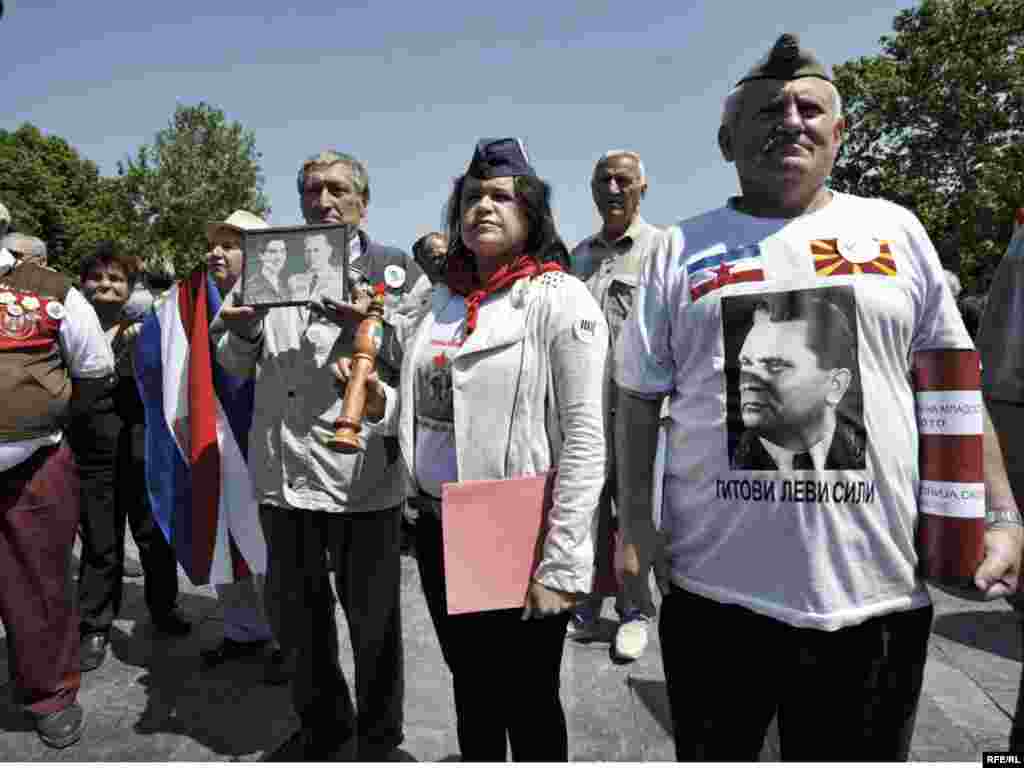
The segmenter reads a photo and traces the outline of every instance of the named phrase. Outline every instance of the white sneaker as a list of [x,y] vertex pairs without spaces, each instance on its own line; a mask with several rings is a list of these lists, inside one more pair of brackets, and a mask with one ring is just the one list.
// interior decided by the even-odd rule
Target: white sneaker
[[620,624],[615,637],[614,648],[615,654],[622,659],[634,661],[639,659],[643,655],[648,642],[649,618],[642,616]]

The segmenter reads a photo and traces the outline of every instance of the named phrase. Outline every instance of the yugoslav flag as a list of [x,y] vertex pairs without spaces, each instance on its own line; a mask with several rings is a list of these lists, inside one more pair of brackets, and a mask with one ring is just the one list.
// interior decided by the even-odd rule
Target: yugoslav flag
[[164,300],[157,303],[144,319],[135,350],[136,379],[146,412],[146,479],[154,516],[193,584],[228,583],[266,570],[266,545],[259,521],[257,505],[246,461],[248,436],[253,414],[253,382],[228,375],[215,360],[208,329],[221,304],[220,293],[204,269],[199,269],[170,289]]
[[732,283],[759,281],[765,280],[759,244],[752,244],[729,251],[697,256],[686,264],[687,275],[692,302],[709,293]]

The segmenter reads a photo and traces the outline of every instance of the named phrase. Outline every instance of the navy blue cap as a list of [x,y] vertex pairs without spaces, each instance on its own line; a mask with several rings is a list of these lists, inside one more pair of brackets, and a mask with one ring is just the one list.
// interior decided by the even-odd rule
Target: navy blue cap
[[466,175],[481,179],[514,176],[537,176],[529,162],[522,140],[516,138],[505,138],[499,139],[488,138],[478,140],[474,154]]

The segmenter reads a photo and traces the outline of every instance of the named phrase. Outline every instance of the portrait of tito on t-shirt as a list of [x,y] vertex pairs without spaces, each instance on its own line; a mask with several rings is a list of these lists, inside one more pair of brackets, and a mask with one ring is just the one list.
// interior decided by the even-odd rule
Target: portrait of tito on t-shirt
[[734,470],[818,471],[860,469],[865,468],[865,434],[857,350],[857,320],[854,293],[849,286],[723,297],[722,316],[725,341],[730,467]]

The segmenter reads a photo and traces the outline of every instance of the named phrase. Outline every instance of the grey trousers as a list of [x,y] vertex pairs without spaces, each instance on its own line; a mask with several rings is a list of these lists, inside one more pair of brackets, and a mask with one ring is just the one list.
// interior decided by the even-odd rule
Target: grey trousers
[[[295,671],[291,686],[293,706],[304,728],[327,734],[338,744],[357,734],[360,755],[384,753],[402,742],[404,679],[400,608],[400,579],[399,541],[400,507],[368,513],[341,514],[263,506],[259,509],[268,549],[268,568],[265,587],[266,612],[275,635],[283,649],[295,655]],[[354,656],[356,708],[340,666],[334,600],[329,579],[327,555],[334,566],[334,586],[348,624]]]

